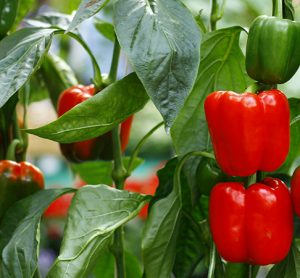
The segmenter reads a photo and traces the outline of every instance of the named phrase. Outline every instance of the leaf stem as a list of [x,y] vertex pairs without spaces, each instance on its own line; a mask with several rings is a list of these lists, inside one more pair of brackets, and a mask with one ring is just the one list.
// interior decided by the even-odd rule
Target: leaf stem
[[[102,89],[103,87],[103,81],[100,68],[94,55],[89,47],[83,39],[78,35],[72,32],[68,32],[67,34],[71,37],[75,39],[78,43],[80,43],[82,47],[86,50],[91,59],[93,65],[94,75],[93,81],[97,89]],[[56,32],[59,33],[60,33],[61,30],[60,30]]]
[[185,163],[187,160],[188,159],[193,156],[199,156],[206,157],[211,159],[215,159],[215,156],[212,154],[207,152],[201,151],[192,151],[194,152],[190,152],[183,156],[179,161],[175,169],[174,173],[173,184],[174,184],[175,190],[177,190],[179,194],[180,202],[182,202],[181,189],[181,181],[180,177],[182,168]]
[[109,84],[114,82],[117,78],[117,74],[119,58],[120,54],[120,46],[116,36],[114,45],[113,54],[110,71],[108,77],[108,82]]
[[279,0],[272,0],[272,16],[278,17],[279,16],[278,1]]
[[138,155],[141,149],[144,145],[148,138],[165,123],[162,121],[151,129],[139,142],[135,148],[131,157],[129,163],[127,167],[127,171],[128,175],[130,175],[132,170],[132,168],[134,161]]

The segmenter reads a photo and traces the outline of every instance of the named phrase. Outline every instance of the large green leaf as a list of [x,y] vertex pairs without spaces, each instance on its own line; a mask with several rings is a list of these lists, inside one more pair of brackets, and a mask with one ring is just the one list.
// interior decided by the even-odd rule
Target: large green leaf
[[21,88],[30,77],[39,65],[42,56],[47,52],[50,45],[52,36],[56,29],[46,28],[24,28],[7,37],[0,42],[0,92],[1,90],[0,99],[0,108],[7,102],[9,98]]
[[13,278],[33,277],[37,267],[39,253],[40,233],[39,229],[41,217],[44,211],[55,199],[64,194],[74,191],[74,189],[67,188],[69,189],[53,189],[43,190],[16,203],[8,210],[1,224],[0,231],[0,249],[1,253],[0,270],[0,277]]
[[300,276],[300,253],[296,245],[294,244],[291,248],[291,249],[288,255],[283,261],[278,264],[275,265],[268,274],[266,278],[299,278]]
[[79,84],[74,73],[68,64],[62,59],[58,56],[52,54],[50,55],[45,55],[43,62],[41,66],[40,72],[42,76],[49,93],[52,103],[56,109],[58,99],[61,92],[74,85]]
[[143,86],[135,74],[133,73],[109,86],[99,93],[87,100],[74,107],[63,115],[57,120],[40,128],[26,130],[28,132],[38,136],[62,143],[68,143],[81,141],[95,137],[110,131],[112,128],[126,119],[131,115],[143,108],[148,100],[148,97]]
[[149,1],[145,0],[118,0],[114,7],[114,16],[115,28],[118,39],[122,48],[127,55],[132,66],[144,85],[151,99],[164,118],[168,129],[171,126],[190,91],[194,83],[196,76],[200,58],[200,31],[192,15],[180,1],[176,0],[153,0]]
[[6,34],[11,28],[14,22],[15,18],[17,14],[18,4],[19,4],[19,0],[1,0],[0,3],[0,37]]
[[33,19],[27,19],[25,22],[29,25],[35,27],[45,27],[47,28],[52,27],[56,27],[60,29],[67,29],[70,23],[71,23],[72,17],[71,15],[55,12],[48,12],[40,14],[39,14]]
[[243,29],[239,27],[232,27],[230,28],[222,29],[206,34],[205,35],[201,47],[201,61],[196,82],[192,91],[185,103],[172,128],[171,133],[176,151],[178,155],[182,155],[191,151],[204,150],[209,150],[209,136],[204,111],[204,101],[207,95],[212,92],[218,90],[230,90],[240,92],[244,91],[247,86],[248,81],[246,76],[244,56],[239,46],[239,41],[240,33]]
[[145,204],[149,200],[150,196],[118,190],[105,185],[84,186],[77,191],[73,198],[70,209],[60,254],[49,272],[48,277],[85,277],[89,272],[91,268],[97,260],[98,257],[105,249],[111,241],[112,235],[117,228],[124,224],[137,215],[139,211]]
[[110,1],[108,0],[82,0],[74,17],[70,25],[69,26],[68,31],[70,31],[77,27],[80,23],[96,14],[97,13]]
[[300,99],[292,98],[289,99],[289,100],[291,119],[291,128],[290,137],[291,135],[290,148],[289,153],[286,159],[284,164],[275,172],[277,173],[291,175],[296,167],[299,165],[300,155],[300,150],[299,146],[300,138],[300,113],[299,109],[300,103]]
[[[115,259],[113,255],[109,250],[105,250],[97,261],[96,265],[92,273],[95,278],[110,278],[115,277]],[[125,251],[125,265],[126,277],[131,278],[141,278],[142,276],[141,270],[137,258],[129,252]]]
[[145,228],[142,246],[143,250],[144,267],[146,277],[170,277],[172,272],[177,277],[190,277],[200,259],[204,256],[205,242],[202,237],[200,228],[197,224],[202,218],[199,208],[191,205],[191,198],[189,189],[184,179],[182,179],[181,190],[178,189],[178,184],[174,185],[173,180],[174,173],[177,163],[177,159],[173,159],[166,164],[165,168],[159,171],[158,174],[160,183],[155,195],[150,205],[150,213]]

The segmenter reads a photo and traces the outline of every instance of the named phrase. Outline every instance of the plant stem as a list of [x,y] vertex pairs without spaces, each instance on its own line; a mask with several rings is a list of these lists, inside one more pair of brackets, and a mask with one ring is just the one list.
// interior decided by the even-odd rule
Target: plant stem
[[30,89],[30,85],[28,84],[26,84],[24,88],[23,101],[23,110],[24,108],[23,115],[23,124],[21,132],[22,140],[22,149],[21,160],[24,161],[26,160],[26,154],[28,146],[28,133],[24,131],[27,129],[27,110],[29,103]]
[[123,164],[121,147],[119,129],[119,125],[112,130],[113,150],[114,162],[114,166],[112,176],[115,183],[117,189],[123,189],[124,185],[124,182],[127,176],[127,172]]
[[149,137],[158,129],[165,123],[163,122],[161,122],[158,124],[149,131],[139,142],[135,148],[131,157],[128,165],[127,170],[128,175],[130,175],[135,158],[137,157],[141,149]]
[[[112,173],[112,177],[117,189],[123,189],[125,180],[127,176],[127,172],[123,164],[120,137],[120,125],[119,125],[113,129],[112,132],[113,149],[114,165]],[[114,235],[114,241],[112,249],[115,257],[115,261],[116,277],[119,278],[126,278],[125,267],[125,262],[123,242],[123,226],[122,226],[115,230]],[[109,82],[115,82],[117,75],[118,63],[119,61],[120,47],[118,42],[116,38],[115,42],[112,61],[111,67],[109,75]]]
[[123,238],[123,227],[121,226],[115,231],[114,236],[114,247],[115,265],[116,273],[117,273],[116,277],[120,278],[124,278],[126,277],[125,266],[125,261],[123,243],[124,239]]
[[276,16],[277,17],[279,16],[278,1],[279,0],[272,0],[272,16]]
[[117,77],[118,64],[119,60],[120,52],[120,46],[118,41],[116,37],[115,39],[114,48],[113,50],[113,54],[110,71],[108,77],[108,82],[111,83],[115,81]]
[[216,26],[218,19],[217,20],[218,16],[218,5],[217,0],[212,0],[211,3],[211,8],[210,21],[210,25],[211,31],[212,31],[216,30]]
[[211,2],[211,6],[210,23],[210,27],[211,31],[213,31],[217,29],[217,21],[218,21],[223,17],[226,0],[224,0],[222,1],[221,10],[219,4],[218,5],[218,0],[212,0]]
[[214,276],[215,265],[216,255],[216,248],[214,243],[212,243],[212,246],[210,254],[210,261],[209,265],[208,278],[213,278]]
[[[122,154],[120,140],[119,130],[119,126],[112,129],[113,148],[114,162],[114,166],[112,174],[113,179],[117,189],[123,189],[127,171],[126,170],[123,164],[122,158]],[[117,274],[116,277],[118,278],[122,278],[126,277],[125,268],[125,263],[123,243],[123,228],[122,226],[115,230],[114,237],[114,243],[113,247],[115,259],[116,269]]]

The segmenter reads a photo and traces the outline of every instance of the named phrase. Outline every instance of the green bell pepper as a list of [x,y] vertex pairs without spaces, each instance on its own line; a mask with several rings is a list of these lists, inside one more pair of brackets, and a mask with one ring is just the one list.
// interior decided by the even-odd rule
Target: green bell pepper
[[246,50],[246,69],[249,76],[259,82],[269,84],[279,84],[287,82],[296,72],[300,64],[300,53],[299,49],[300,37],[300,23],[286,19],[282,19],[274,17],[260,16],[255,19],[250,27],[249,32]]

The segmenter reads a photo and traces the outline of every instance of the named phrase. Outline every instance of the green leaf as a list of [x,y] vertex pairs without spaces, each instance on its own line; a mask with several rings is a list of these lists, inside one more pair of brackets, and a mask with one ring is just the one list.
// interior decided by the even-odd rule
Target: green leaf
[[174,158],[168,162],[164,168],[158,172],[159,181],[159,186],[153,199],[150,205],[150,212],[144,230],[144,236],[142,244],[145,273],[146,277],[170,277],[172,270],[176,277],[190,277],[199,261],[203,257],[205,248],[205,242],[202,237],[200,228],[197,224],[202,218],[199,207],[191,207],[191,196],[186,181],[182,178],[181,191],[181,195],[173,182],[173,176],[178,160]]
[[6,35],[6,34],[11,28],[12,27],[17,14],[17,12],[19,1],[17,0],[1,0],[0,5],[0,37]]
[[67,31],[71,31],[79,25],[80,23],[96,14],[97,13],[110,1],[108,0],[82,0],[72,21]]
[[3,39],[0,43],[0,92],[1,90],[0,99],[0,108],[7,102],[10,97],[20,89],[31,76],[40,64],[41,58],[48,50],[50,46],[53,33],[55,32],[55,29],[29,28],[24,28]]
[[78,7],[81,1],[82,0],[63,0],[65,1],[57,0],[51,0],[51,8],[53,8],[58,11],[65,13],[70,14],[75,11]]
[[115,265],[115,260],[113,254],[109,251],[108,247],[101,255],[97,261],[96,265],[92,272],[93,276],[96,278],[108,278],[115,277],[115,273],[114,269]]
[[72,20],[72,16],[71,15],[55,12],[48,12],[40,14],[39,14],[33,19],[28,19],[24,21],[29,25],[33,27],[42,27],[46,28],[55,27],[61,29],[66,30],[70,24]]
[[40,221],[44,210],[56,199],[62,195],[74,191],[74,189],[66,188],[64,189],[51,189],[39,191],[39,192],[15,203],[7,212],[1,224],[0,231],[0,250],[1,252],[0,277],[12,278],[25,277],[32,277],[37,267],[37,263],[39,254],[40,234],[39,235]]
[[198,67],[200,58],[200,31],[192,15],[180,1],[176,0],[153,0],[149,1],[143,0],[118,0],[114,7],[114,20],[116,33],[122,49],[126,53],[133,68],[141,80],[150,97],[165,120],[167,128],[171,126],[183,105],[186,98],[190,92],[196,77]]
[[[115,261],[114,257],[111,252],[110,253],[107,248],[101,255],[97,262],[96,266],[92,272],[95,277],[96,278],[108,278],[115,277]],[[142,276],[141,270],[139,264],[139,263],[136,257],[127,251],[125,251],[125,265],[126,277],[133,278],[141,278]]]
[[[226,265],[225,278],[241,278],[248,277],[249,275],[249,265],[244,263],[232,263],[228,262]],[[256,277],[255,275],[254,277]]]
[[283,18],[287,19],[294,20],[294,16],[295,10],[294,11],[293,1],[291,0],[283,0],[282,3],[282,12]]
[[58,99],[61,92],[74,85],[79,84],[74,73],[68,64],[62,59],[58,56],[52,54],[50,55],[45,55],[40,71],[43,77],[43,79],[48,90],[53,105],[56,109]]
[[102,20],[103,19],[97,18],[95,18],[94,23],[94,25],[98,32],[104,36],[104,37],[113,42],[115,39],[115,33],[113,24],[110,23]]
[[125,251],[125,263],[126,277],[135,278],[141,278],[142,276],[142,272],[140,266],[140,264],[138,260],[134,255],[127,251]]
[[131,115],[143,108],[143,107],[149,99],[141,83],[135,74],[133,73],[107,87],[99,93],[85,101],[77,105],[63,115],[57,120],[49,124],[39,128],[26,130],[29,133],[62,143],[69,143],[81,141],[99,136],[111,130],[112,128],[126,119]]
[[111,241],[114,231],[121,226],[137,215],[139,211],[151,197],[149,196],[118,190],[105,185],[89,185],[78,190],[74,196],[69,210],[69,214],[59,257],[57,259],[49,272],[48,277],[84,277],[89,273],[90,269],[97,260],[98,257],[105,249]]
[[25,0],[19,0],[19,4],[18,6],[16,18],[14,24],[13,29],[15,29],[17,28],[19,24],[27,14],[35,8],[36,8],[38,1],[36,0],[29,0],[23,1]]
[[175,259],[176,247],[176,241],[178,236],[180,224],[182,216],[181,211],[181,206],[179,197],[176,191],[172,191],[167,197],[156,202],[152,207],[145,226],[144,235],[142,244],[145,273],[147,277],[151,278],[170,277]]
[[300,276],[300,253],[298,249],[295,244],[293,244],[290,251],[288,255],[283,261],[278,264],[275,265],[268,274],[266,278],[299,278]]
[[[112,185],[113,181],[112,180],[111,175],[113,168],[113,161],[88,161],[90,162],[76,163],[71,164],[71,168],[88,184],[93,184],[91,185],[100,184],[105,184]],[[143,159],[137,158],[134,160],[133,169],[135,169],[136,168],[143,163]],[[130,158],[126,157],[122,159],[126,169],[126,167],[129,164]]]
[[300,115],[299,111],[300,99],[293,98],[289,98],[291,99],[288,99],[290,108],[291,127],[290,136],[291,140],[290,141],[290,147],[289,152],[284,164],[275,172],[277,173],[291,175],[293,174],[294,169],[298,166],[300,157],[300,151],[299,147],[300,137]]
[[191,151],[208,150],[212,149],[209,144],[210,141],[204,111],[204,101],[207,95],[212,92],[218,90],[230,90],[240,92],[244,91],[247,86],[248,81],[245,69],[245,60],[242,52],[239,46],[239,39],[240,33],[243,29],[240,27],[233,27],[222,29],[205,34],[201,46],[201,59],[197,79],[193,89],[191,93],[186,101],[171,130],[171,134],[176,151],[178,155],[182,155]]
[[[187,278],[191,277],[196,267],[200,261],[205,256],[205,252],[208,253],[208,248],[202,240],[201,234],[201,230],[197,224],[197,218],[200,218],[201,213],[198,206],[193,208],[191,207],[189,211],[184,210],[182,220],[180,224],[179,233],[176,244],[176,256],[174,265],[173,270],[175,277]],[[192,211],[192,215],[188,214]]]

